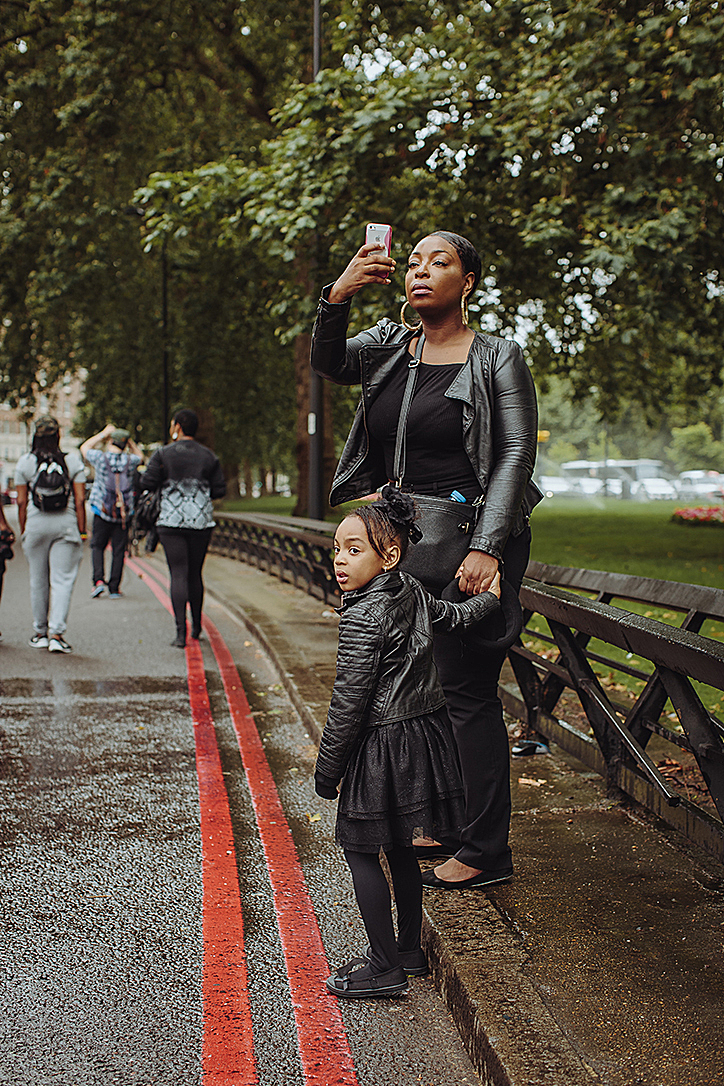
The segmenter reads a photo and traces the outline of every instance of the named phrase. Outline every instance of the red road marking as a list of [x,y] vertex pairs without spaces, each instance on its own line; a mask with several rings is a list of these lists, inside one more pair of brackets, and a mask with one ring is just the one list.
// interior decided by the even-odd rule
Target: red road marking
[[[198,642],[191,641],[186,650],[189,697],[193,720],[200,807],[202,847],[203,899],[202,931],[203,949],[202,989],[203,1011],[202,1086],[257,1086],[244,940],[243,922],[235,850],[229,806],[206,684],[202,653]],[[166,608],[171,611],[167,594],[146,575],[145,583]],[[149,571],[127,558],[127,565],[139,576]]]
[[[287,969],[298,1036],[300,1056],[307,1086],[359,1086],[338,1002],[323,986],[329,969],[313,907],[293,841],[247,699],[231,653],[213,622],[205,616],[203,622],[216,658],[236,732],[267,864]],[[133,571],[159,576],[153,568],[128,561]],[[160,599],[160,589],[147,578],[146,582]],[[169,608],[165,597],[162,602]]]
[[268,868],[288,975],[298,1035],[300,1054],[307,1086],[358,1086],[338,1002],[325,988],[329,968],[309,893],[292,838],[238,672],[228,648],[214,624],[206,617],[204,622],[220,671],[237,736]]

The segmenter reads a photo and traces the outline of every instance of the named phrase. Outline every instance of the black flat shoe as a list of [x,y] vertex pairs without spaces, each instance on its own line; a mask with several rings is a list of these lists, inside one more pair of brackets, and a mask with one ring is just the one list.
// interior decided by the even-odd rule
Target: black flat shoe
[[413,845],[415,857],[419,860],[448,859],[453,855],[456,850],[437,843],[436,845]]
[[[370,964],[367,952],[365,952],[364,956],[354,958],[344,966],[338,968],[333,976],[341,978],[347,976],[352,972],[360,969]],[[369,946],[366,950],[369,951]]]
[[507,871],[498,873],[490,873],[482,872],[465,880],[455,882],[442,879],[435,874],[434,869],[427,871],[422,874],[423,887],[428,889],[432,888],[446,890],[460,890],[470,888],[481,888],[509,881],[513,875],[512,868]]
[[[429,970],[428,964],[424,953],[421,949],[413,951],[398,951],[401,966],[406,976],[424,976],[428,974]],[[368,945],[364,953],[364,964],[369,963],[371,956],[371,949]],[[338,970],[338,974],[341,974],[341,970]]]
[[384,973],[376,975],[372,973],[370,965],[366,963],[362,968],[347,972],[342,972],[346,967],[329,977],[326,982],[327,990],[340,998],[351,999],[390,998],[406,994],[409,988],[407,977],[401,967],[397,967]]
[[185,638],[178,636],[170,643],[171,647],[184,648],[184,650],[186,646],[186,642]]
[[202,632],[201,628],[193,628],[191,634],[191,638],[195,640],[200,640],[202,636]]

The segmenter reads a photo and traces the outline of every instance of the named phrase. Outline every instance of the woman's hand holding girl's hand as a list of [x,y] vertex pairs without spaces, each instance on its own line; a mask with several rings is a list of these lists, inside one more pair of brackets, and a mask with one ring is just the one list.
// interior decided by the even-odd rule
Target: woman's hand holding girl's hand
[[384,247],[366,243],[358,251],[342,274],[333,285],[328,296],[329,303],[341,303],[350,298],[364,286],[370,284],[389,284],[391,275],[395,268],[395,261],[387,255]]
[[[487,553],[473,550],[468,553],[455,575],[460,578],[460,590],[469,595],[476,595],[489,590],[500,597],[500,585],[499,564],[497,559]],[[493,587],[497,584],[497,590]]]

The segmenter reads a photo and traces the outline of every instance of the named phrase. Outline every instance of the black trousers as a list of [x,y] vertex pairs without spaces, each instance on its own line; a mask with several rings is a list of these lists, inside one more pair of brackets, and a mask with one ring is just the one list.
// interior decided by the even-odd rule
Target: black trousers
[[398,951],[419,951],[422,917],[422,885],[420,868],[412,847],[399,846],[387,851],[386,855],[392,878],[397,913],[398,935],[396,940],[392,918],[389,884],[380,862],[379,854],[348,851],[344,853],[352,874],[354,890],[371,949],[371,963],[374,973],[381,973],[400,965]]
[[202,570],[213,528],[198,529],[158,527],[158,535],[165,552],[169,569],[171,582],[171,598],[178,637],[186,638],[186,608],[188,603],[191,611],[192,633],[200,632],[204,590]]
[[119,591],[123,570],[125,553],[128,536],[128,529],[119,521],[107,521],[95,513],[93,520],[93,524],[91,540],[92,574],[94,584],[100,581],[105,581],[104,568],[104,553],[106,548],[110,543],[112,553],[110,575],[108,581],[108,587],[111,594]]
[[[466,806],[466,824],[458,841],[443,842],[456,848],[456,858],[468,866],[491,873],[505,872],[511,865],[511,852],[508,842],[511,812],[509,743],[497,687],[506,652],[497,652],[480,646],[473,626],[470,630],[434,634],[434,657],[446,698],[448,712],[460,759]],[[530,548],[530,531],[526,530],[518,537],[509,539],[503,555],[505,577],[518,591],[528,563]]]

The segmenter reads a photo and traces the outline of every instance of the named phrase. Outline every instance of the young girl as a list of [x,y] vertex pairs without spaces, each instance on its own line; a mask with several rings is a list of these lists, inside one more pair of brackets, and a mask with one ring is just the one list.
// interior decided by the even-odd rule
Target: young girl
[[[337,970],[326,982],[328,990],[345,999],[396,996],[408,990],[407,976],[427,973],[427,965],[421,946],[422,880],[412,843],[414,837],[452,834],[464,824],[464,802],[455,745],[444,708],[445,700],[432,659],[432,630],[469,626],[498,611],[499,575],[488,590],[459,604],[432,598],[415,579],[396,569],[410,542],[420,538],[413,499],[389,486],[382,488],[382,498],[344,518],[334,537],[335,575],[344,596],[340,622],[336,677],[315,771],[316,793],[334,800],[341,780],[335,836],[350,866],[356,897],[370,942],[365,954]],[[379,858],[381,848],[387,855],[397,908],[398,934],[395,940],[388,883]]]

